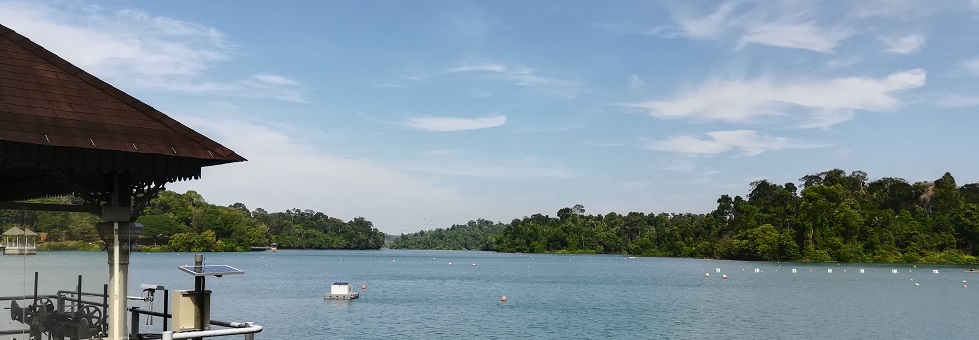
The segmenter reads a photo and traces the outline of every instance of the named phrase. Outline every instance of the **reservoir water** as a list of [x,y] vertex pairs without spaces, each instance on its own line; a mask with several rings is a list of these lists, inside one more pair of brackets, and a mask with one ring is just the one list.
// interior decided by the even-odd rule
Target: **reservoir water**
[[[750,262],[667,258],[630,258],[613,255],[505,254],[491,252],[382,250],[378,251],[337,251],[281,250],[277,252],[206,253],[205,264],[225,264],[244,270],[246,274],[207,278],[207,288],[212,292],[212,318],[227,321],[253,321],[265,327],[258,339],[363,339],[386,338],[431,339],[483,338],[488,339],[677,339],[700,338],[869,339],[892,338],[976,339],[979,334],[979,274],[965,273],[968,267],[894,265]],[[33,292],[33,270],[41,271],[41,289],[74,289],[78,275],[84,275],[83,291],[99,291],[108,278],[105,252],[43,252],[30,257],[0,256],[0,296]],[[193,277],[177,270],[178,265],[193,264],[193,253],[135,253],[130,271],[130,295],[138,295],[140,283],[160,284],[169,289],[193,289]],[[332,281],[350,281],[362,297],[352,301],[323,300]],[[141,329],[159,329],[160,319],[149,327],[141,320]],[[4,312],[0,326],[11,325]],[[162,310],[162,299],[158,297],[155,310]]]

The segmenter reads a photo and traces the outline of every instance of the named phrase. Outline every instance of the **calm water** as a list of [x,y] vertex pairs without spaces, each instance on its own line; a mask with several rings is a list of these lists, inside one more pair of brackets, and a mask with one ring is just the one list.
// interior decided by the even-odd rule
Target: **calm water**
[[[206,264],[226,264],[245,270],[246,274],[207,279],[207,288],[212,290],[212,318],[227,321],[255,321],[266,328],[257,338],[272,339],[433,338],[542,339],[780,338],[835,339],[901,338],[975,339],[979,333],[979,274],[961,272],[967,268],[946,266],[801,264],[658,258],[625,258],[621,256],[513,254],[451,251],[286,251],[206,254]],[[2,296],[13,290],[32,292],[33,268],[42,268],[41,286],[65,285],[58,289],[73,289],[79,273],[85,275],[84,291],[99,291],[106,278],[105,253],[47,252],[35,257],[0,257]],[[137,295],[139,283],[155,283],[171,289],[193,289],[193,278],[175,268],[193,262],[193,254],[139,253],[132,256],[130,295]],[[349,281],[357,287],[368,286],[357,301],[331,301],[322,299],[332,281]],[[162,310],[162,299],[157,299],[156,310]],[[499,302],[504,294],[509,302]]]

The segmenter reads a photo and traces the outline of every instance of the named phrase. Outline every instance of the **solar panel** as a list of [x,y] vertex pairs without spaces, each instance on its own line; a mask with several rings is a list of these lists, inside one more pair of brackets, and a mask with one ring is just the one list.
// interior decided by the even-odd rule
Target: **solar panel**
[[186,265],[178,267],[178,268],[183,271],[194,276],[219,276],[237,274],[244,274],[244,271],[238,269],[227,265],[206,265],[200,266]]

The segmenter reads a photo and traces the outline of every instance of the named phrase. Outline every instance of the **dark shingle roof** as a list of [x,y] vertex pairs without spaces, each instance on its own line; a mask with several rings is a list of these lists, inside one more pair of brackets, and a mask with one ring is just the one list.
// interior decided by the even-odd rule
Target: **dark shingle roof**
[[77,67],[7,27],[0,25],[0,140],[57,147],[82,148],[198,159],[205,166],[246,160],[233,151],[200,134],[144,103]]
[[[95,201],[108,198],[109,178],[118,175],[140,188],[180,180],[200,178],[202,167],[246,160],[233,151],[206,137],[72,64],[7,27],[0,25],[0,202],[73,194]],[[134,191],[134,197],[141,196]]]

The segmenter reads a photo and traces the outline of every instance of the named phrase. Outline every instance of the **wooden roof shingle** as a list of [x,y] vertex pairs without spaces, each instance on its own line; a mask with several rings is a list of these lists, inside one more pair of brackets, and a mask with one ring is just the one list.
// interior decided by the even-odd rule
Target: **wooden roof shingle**
[[187,127],[159,111],[79,68],[7,27],[0,25],[0,141],[6,141],[62,147],[118,151],[130,153],[147,153],[198,159],[206,166],[246,160],[233,151]]
[[74,65],[5,26],[0,25],[0,202],[73,194],[97,198],[108,194],[109,177],[122,176],[136,187],[201,177],[201,167],[244,161],[243,157]]

